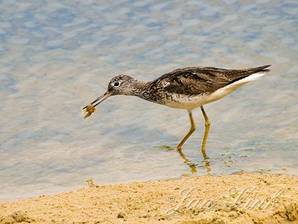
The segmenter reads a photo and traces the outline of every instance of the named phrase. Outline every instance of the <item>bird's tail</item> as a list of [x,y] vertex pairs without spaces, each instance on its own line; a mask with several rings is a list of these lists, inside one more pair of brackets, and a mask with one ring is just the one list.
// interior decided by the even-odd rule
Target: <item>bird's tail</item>
[[268,72],[271,70],[269,69],[268,68],[272,65],[265,65],[263,66],[242,70],[244,74],[243,77],[239,77],[238,79],[232,81],[232,83],[237,82],[238,84],[242,84],[257,80],[258,79],[263,76]]
[[228,84],[228,85],[241,80],[245,82],[248,82],[253,81],[265,75],[265,73],[270,71],[268,68],[272,65],[265,65],[263,66],[252,68],[238,70],[234,70],[232,74],[231,80]]
[[270,71],[269,67],[272,65],[266,65],[262,66],[253,68],[246,69],[247,73],[250,74],[248,73],[252,74],[260,72],[268,72]]

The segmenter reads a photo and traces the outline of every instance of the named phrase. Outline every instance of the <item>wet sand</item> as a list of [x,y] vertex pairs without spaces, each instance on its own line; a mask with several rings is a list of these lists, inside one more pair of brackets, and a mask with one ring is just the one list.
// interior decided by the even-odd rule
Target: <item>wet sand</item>
[[0,223],[103,223],[172,223],[191,224],[224,223],[271,223],[298,223],[298,176],[262,173],[239,173],[225,176],[186,176],[175,179],[108,185],[96,185],[93,180],[88,180],[86,187],[70,192],[49,196],[41,196],[13,202],[0,202]]

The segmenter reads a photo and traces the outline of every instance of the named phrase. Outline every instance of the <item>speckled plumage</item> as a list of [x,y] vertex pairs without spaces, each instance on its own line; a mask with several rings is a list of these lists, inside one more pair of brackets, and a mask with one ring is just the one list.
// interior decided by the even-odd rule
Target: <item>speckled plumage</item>
[[[152,81],[146,82],[137,80],[127,75],[119,75],[112,78],[108,85],[108,89],[104,96],[107,97],[115,95],[130,95],[139,97],[148,101],[169,106],[172,107],[190,110],[209,102],[219,99],[238,88],[241,85],[245,83],[240,81],[254,74],[268,72],[270,65],[267,65],[258,67],[245,69],[227,69],[211,67],[188,67],[174,70],[174,71],[167,73]],[[232,86],[234,88],[219,94],[218,91],[228,86]],[[91,103],[92,104],[101,100],[101,96]],[[218,96],[209,98],[213,93],[217,93]],[[233,84],[238,82],[241,84],[233,86]]]
[[186,99],[191,98],[197,96],[205,96],[211,94],[211,93],[232,83],[256,73],[261,72],[267,72],[269,65],[259,67],[246,69],[225,69],[210,67],[189,67],[181,69],[177,69],[171,72],[165,74],[155,80],[151,82],[145,83],[141,88],[143,89],[136,95],[149,101],[154,102],[161,104],[166,104],[171,101],[176,101],[178,97]]

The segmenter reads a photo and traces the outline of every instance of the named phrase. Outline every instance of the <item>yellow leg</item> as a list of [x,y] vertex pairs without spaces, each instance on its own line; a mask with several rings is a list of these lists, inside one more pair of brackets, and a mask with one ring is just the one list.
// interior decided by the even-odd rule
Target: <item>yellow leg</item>
[[208,159],[208,157],[206,153],[206,145],[208,137],[208,135],[210,127],[211,124],[205,111],[203,107],[204,106],[201,106],[201,110],[205,120],[205,128],[204,135],[201,147],[201,151],[204,159]]
[[192,114],[193,113],[189,110],[188,112],[191,125],[191,126],[188,133],[186,134],[177,146],[178,151],[181,152],[182,150],[182,148],[184,144],[191,135],[195,130],[196,129]]

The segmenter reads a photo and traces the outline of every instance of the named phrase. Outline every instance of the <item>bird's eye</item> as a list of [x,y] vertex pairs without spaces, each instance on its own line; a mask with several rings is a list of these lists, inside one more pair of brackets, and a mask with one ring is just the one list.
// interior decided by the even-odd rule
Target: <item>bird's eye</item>
[[118,87],[116,86],[119,86],[120,83],[119,82],[115,82],[114,85],[114,86]]

